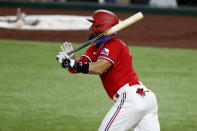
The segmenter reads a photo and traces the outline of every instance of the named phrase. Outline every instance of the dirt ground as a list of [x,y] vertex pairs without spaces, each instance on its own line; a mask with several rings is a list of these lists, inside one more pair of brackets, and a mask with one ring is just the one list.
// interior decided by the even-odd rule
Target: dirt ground
[[[144,14],[144,19],[117,33],[117,35],[127,44],[141,46],[167,47],[172,48],[182,48],[197,49],[197,17],[185,16],[160,15],[152,14]],[[65,42],[63,41],[78,42],[87,42],[88,31],[30,31],[12,30],[0,29],[0,39],[10,39],[25,40],[48,41]],[[30,15],[41,14],[56,14],[79,15],[92,15],[93,11],[83,10],[77,10],[55,9],[38,9],[22,8],[21,10]],[[0,16],[15,15],[16,11],[16,8],[10,7],[0,7]],[[131,11],[131,13],[115,12],[120,19],[123,20],[127,18],[133,14]]]

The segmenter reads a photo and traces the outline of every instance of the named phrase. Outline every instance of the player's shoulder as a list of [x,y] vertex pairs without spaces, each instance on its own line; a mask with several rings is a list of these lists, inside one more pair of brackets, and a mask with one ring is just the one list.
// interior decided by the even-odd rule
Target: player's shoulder
[[110,46],[110,45],[118,47],[121,46],[125,46],[126,44],[120,39],[116,36],[113,37],[106,42],[106,45]]
[[96,43],[95,43],[91,45],[87,50],[94,50],[96,47]]

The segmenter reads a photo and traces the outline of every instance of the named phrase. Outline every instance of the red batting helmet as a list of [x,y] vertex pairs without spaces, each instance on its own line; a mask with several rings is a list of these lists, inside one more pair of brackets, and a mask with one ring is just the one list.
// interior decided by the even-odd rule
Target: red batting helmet
[[105,10],[99,10],[95,11],[92,17],[93,17],[93,20],[88,19],[88,21],[92,22],[93,24],[91,25],[91,29],[96,33],[101,33],[106,31],[106,30],[119,23],[119,21],[116,15],[112,12]]

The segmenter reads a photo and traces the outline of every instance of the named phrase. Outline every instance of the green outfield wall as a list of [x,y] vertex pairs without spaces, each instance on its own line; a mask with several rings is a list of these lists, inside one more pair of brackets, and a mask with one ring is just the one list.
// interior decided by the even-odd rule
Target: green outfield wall
[[57,9],[67,9],[86,10],[91,10],[102,9],[106,9],[114,11],[127,12],[138,12],[140,11],[144,13],[159,14],[179,15],[188,16],[197,16],[197,7],[190,8],[188,7],[169,8],[155,8],[147,6],[128,5],[115,5],[107,4],[103,5],[91,3],[75,3],[77,2],[69,3],[44,3],[26,2],[22,2],[14,1],[16,2],[4,1],[0,1],[0,7],[4,7],[6,6],[13,7],[32,8],[38,8]]

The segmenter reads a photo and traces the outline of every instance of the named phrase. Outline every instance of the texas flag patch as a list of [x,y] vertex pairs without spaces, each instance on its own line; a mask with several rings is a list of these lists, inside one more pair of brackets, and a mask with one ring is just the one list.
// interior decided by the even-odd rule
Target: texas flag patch
[[101,51],[101,53],[100,54],[108,56],[109,54],[109,49],[105,48]]

